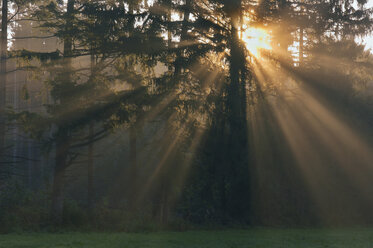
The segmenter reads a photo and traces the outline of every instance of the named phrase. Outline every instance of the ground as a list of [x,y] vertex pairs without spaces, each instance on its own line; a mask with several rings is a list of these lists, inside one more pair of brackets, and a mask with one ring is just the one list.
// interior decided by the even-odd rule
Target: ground
[[184,247],[223,248],[278,248],[282,247],[287,248],[356,248],[373,248],[373,229],[295,229],[261,229],[215,231],[164,232],[154,233],[74,233],[52,234],[41,233],[29,234],[14,234],[0,235],[0,248],[133,248],[141,247],[148,248],[180,248]]

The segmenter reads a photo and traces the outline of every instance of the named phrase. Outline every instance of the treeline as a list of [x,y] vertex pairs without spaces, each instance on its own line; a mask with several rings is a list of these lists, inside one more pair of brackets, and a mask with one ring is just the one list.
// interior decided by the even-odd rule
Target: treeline
[[[1,98],[0,220],[4,231],[14,228],[37,229],[47,226],[90,226],[95,228],[123,230],[144,229],[156,225],[184,228],[188,223],[222,225],[301,225],[372,224],[372,205],[372,125],[372,55],[354,40],[372,31],[372,10],[365,7],[366,1],[213,0],[205,1],[194,0],[68,1],[2,1]],[[6,87],[9,83],[10,65],[15,63],[18,70],[26,70],[30,83],[20,90],[25,101],[36,96],[28,91],[31,86],[46,95],[41,108],[24,110],[6,105]],[[13,152],[19,140],[8,138],[11,127],[15,128],[12,135],[29,136],[37,145],[39,169],[36,176],[40,182],[31,187],[14,168],[30,170],[35,167],[22,167],[32,158]],[[264,30],[270,36],[272,49],[261,49],[258,56],[245,40],[259,37],[246,37],[250,28]],[[30,49],[26,42],[44,42],[51,38],[56,44],[44,49]],[[13,30],[13,37],[9,40],[8,27]]]

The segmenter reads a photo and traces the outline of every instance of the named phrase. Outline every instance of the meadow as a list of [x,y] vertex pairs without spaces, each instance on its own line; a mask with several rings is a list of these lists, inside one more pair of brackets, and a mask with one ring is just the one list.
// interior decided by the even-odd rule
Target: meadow
[[9,234],[0,236],[0,247],[3,248],[134,248],[138,247],[157,248],[165,247],[176,248],[188,247],[221,248],[278,248],[282,247],[291,248],[369,248],[373,247],[373,229],[276,229],[254,228],[256,229],[240,230],[205,231],[169,232],[143,233],[40,233],[18,234]]

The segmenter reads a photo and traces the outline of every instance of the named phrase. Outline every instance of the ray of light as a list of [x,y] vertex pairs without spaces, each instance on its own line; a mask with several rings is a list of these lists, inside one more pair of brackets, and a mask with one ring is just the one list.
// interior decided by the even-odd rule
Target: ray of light
[[[307,183],[317,205],[321,216],[324,221],[331,221],[338,216],[331,216],[335,207],[335,212],[341,213],[340,206],[344,206],[345,210],[348,209],[351,213],[358,214],[358,208],[354,203],[354,198],[350,191],[357,192],[355,197],[366,199],[367,204],[372,204],[368,199],[372,192],[369,186],[373,175],[373,171],[370,165],[373,160],[372,147],[368,144],[341,119],[328,108],[326,103],[316,98],[317,94],[303,84],[299,88],[294,98],[290,100],[284,97],[279,101],[271,102],[272,111],[297,161],[298,167]],[[344,177],[344,183],[337,182]],[[344,196],[342,192],[348,192]],[[330,199],[334,199],[333,203]]]
[[[177,131],[169,127],[160,145],[164,150],[162,153],[162,157],[153,170],[149,178],[141,190],[139,197],[139,202],[148,194],[155,182],[161,175],[163,170],[170,170],[170,168],[165,168],[168,163],[168,161],[175,153],[181,143],[187,138],[183,132],[187,129],[187,124],[183,124]],[[188,174],[188,168],[192,161],[192,156],[179,163],[178,172],[172,177],[177,178],[177,184],[182,185]],[[213,71],[206,74],[206,71],[202,70],[198,70],[197,72],[204,75],[204,83],[207,85],[216,84],[219,90],[222,83],[218,83],[223,79],[217,78],[219,74],[218,70]],[[201,140],[204,135],[206,130],[200,126],[197,130],[192,138],[189,149],[188,148],[188,153],[192,155],[200,144]],[[190,121],[194,122],[193,118],[197,118],[196,121],[198,121],[198,117],[188,117],[187,123]],[[169,120],[176,118],[177,113],[173,113]]]

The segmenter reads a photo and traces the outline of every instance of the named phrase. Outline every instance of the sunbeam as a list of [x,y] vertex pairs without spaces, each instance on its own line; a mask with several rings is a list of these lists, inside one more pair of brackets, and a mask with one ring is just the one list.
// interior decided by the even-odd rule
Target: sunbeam
[[[370,179],[373,175],[373,170],[370,165],[373,158],[371,145],[365,142],[363,137],[348,126],[343,119],[333,112],[333,108],[327,104],[327,100],[323,99],[315,90],[307,86],[307,82],[303,82],[292,73],[281,67],[275,66],[274,62],[262,61],[262,64],[254,63],[254,72],[262,90],[271,92],[270,84],[274,89],[275,95],[266,99],[264,104],[270,106],[270,111],[279,125],[280,129],[296,160],[297,170],[299,170],[307,183],[315,204],[318,206],[320,217],[325,223],[335,223],[339,217],[337,211],[349,211],[349,218],[358,218],[359,208],[353,204],[354,197],[366,199],[365,204],[372,206],[373,202],[369,201],[369,196],[372,192],[369,187]],[[261,117],[252,114],[258,112],[254,108],[250,113],[253,143],[258,147],[255,153],[259,162],[266,158],[260,156],[260,143],[269,138],[258,137],[265,134],[257,120]],[[262,115],[269,110],[268,108],[258,115]],[[285,84],[281,81],[292,82]],[[344,206],[343,210],[337,206]],[[342,192],[348,192],[345,196]],[[343,184],[340,182],[344,178]]]

